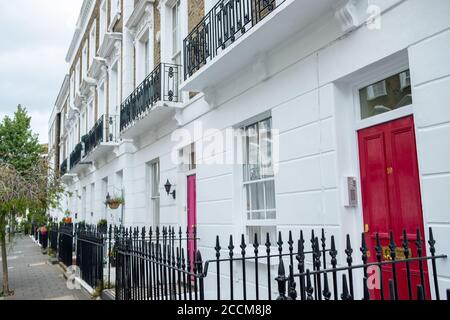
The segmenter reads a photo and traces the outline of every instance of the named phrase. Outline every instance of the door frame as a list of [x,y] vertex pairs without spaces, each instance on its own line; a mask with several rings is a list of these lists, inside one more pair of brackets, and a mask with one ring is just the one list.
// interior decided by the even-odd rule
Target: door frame
[[[348,217],[341,221],[351,222],[349,226],[342,228],[343,233],[353,234],[354,239],[359,239],[364,230],[364,219],[362,190],[361,167],[359,152],[359,147],[358,132],[364,129],[412,115],[414,118],[414,112],[415,92],[412,90],[413,101],[411,105],[407,106],[382,114],[367,119],[361,120],[361,106],[359,94],[360,89],[389,77],[410,68],[408,57],[406,52],[401,52],[388,58],[368,66],[336,83],[337,87],[343,90],[343,96],[337,95],[334,98],[337,113],[337,104],[343,103],[349,106],[350,110],[344,112],[345,118],[349,120],[344,126],[345,134],[345,140],[344,144],[337,143],[338,148],[343,147],[349,154],[350,165],[343,171],[348,172],[356,178],[357,182],[357,193],[358,205],[354,208],[342,207],[341,212]],[[419,188],[421,194],[422,214],[422,221],[425,231],[427,227],[427,223],[424,208],[422,179],[420,159],[416,143],[416,149],[418,162]],[[362,290],[362,285],[356,284],[354,290]],[[414,122],[415,132],[415,137],[417,142],[417,132],[416,122]],[[347,188],[342,181],[339,187]],[[337,129],[336,131],[337,135],[343,135]],[[423,239],[428,240],[427,234],[425,234]],[[434,285],[429,281],[430,289]],[[342,165],[339,160],[339,171]],[[411,77],[415,76],[411,73]]]
[[[356,209],[355,229],[356,235],[361,235],[364,231],[364,219],[362,190],[361,167],[359,152],[360,147],[359,145],[358,134],[361,130],[403,118],[409,116],[413,116],[416,142],[417,140],[417,129],[414,117],[414,91],[412,92],[413,98],[413,104],[385,113],[361,120],[361,105],[360,101],[359,90],[373,83],[380,81],[405,70],[409,68],[409,63],[407,59],[400,57],[386,63],[380,66],[371,66],[360,75],[350,85],[353,102],[353,108],[352,117],[353,117],[351,133],[352,134],[350,146],[354,161],[355,175],[357,179],[358,187],[357,193],[358,197],[358,205]],[[423,205],[421,172],[419,155],[417,151],[417,143],[416,150],[418,162],[419,185],[419,189],[421,196],[421,200],[423,225],[425,230],[427,225]],[[423,235],[426,240],[427,235]]]

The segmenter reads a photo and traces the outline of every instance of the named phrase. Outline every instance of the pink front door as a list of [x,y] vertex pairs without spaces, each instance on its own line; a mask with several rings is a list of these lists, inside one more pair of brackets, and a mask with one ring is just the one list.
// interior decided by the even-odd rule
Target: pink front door
[[[411,250],[411,257],[417,257],[415,244],[416,236],[416,230],[419,229],[422,237],[424,237],[424,227],[418,169],[414,122],[414,117],[410,116],[358,131],[359,140],[364,220],[368,244],[371,250],[370,261],[375,263],[376,257],[374,250],[376,243],[376,236],[378,232],[383,250],[383,260],[391,260],[389,247],[390,231],[394,232],[396,246],[403,252],[403,230],[407,235],[408,245]],[[405,263],[398,263],[398,289],[399,299],[404,300],[409,299],[406,268]],[[421,283],[419,262],[410,262],[413,296],[416,296],[416,286]],[[388,282],[393,276],[391,265],[383,267],[384,297],[389,298],[389,291]],[[427,264],[424,262],[424,289],[426,297],[430,298]],[[374,294],[380,298],[380,290]]]
[[196,215],[196,175],[188,176],[187,201],[187,212],[188,216],[187,218],[188,228],[187,228],[189,236],[188,237],[188,250],[189,258],[191,262],[191,267],[193,267],[193,263],[195,260],[195,253],[197,246],[196,239],[195,241],[196,233],[197,218]]

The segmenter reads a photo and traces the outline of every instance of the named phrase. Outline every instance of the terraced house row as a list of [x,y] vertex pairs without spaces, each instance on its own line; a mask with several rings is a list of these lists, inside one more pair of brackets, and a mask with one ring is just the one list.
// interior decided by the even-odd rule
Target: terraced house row
[[[403,242],[403,232],[413,245],[417,230],[428,240],[428,228],[432,226],[439,254],[450,254],[450,61],[450,2],[446,0],[319,0],[84,0],[75,32],[65,60],[69,65],[49,123],[49,157],[71,194],[62,201],[61,208],[50,213],[54,218],[70,217],[73,221],[94,224],[103,219],[114,225],[142,227],[172,226],[197,232],[196,244],[206,259],[215,257],[216,235],[225,240],[232,234],[238,240],[243,233],[246,241],[264,243],[268,233],[270,243],[275,244],[280,231],[287,240],[288,231],[320,234],[322,228],[327,236],[334,235],[338,250],[345,250],[347,234],[358,240],[364,232],[371,247],[376,245],[375,233],[379,233],[382,248],[389,248],[389,231],[395,231],[398,246]],[[439,286],[443,292],[450,287],[450,265],[446,258],[437,261]],[[432,267],[425,266],[425,291],[433,295]],[[363,291],[362,283],[356,283],[356,290]],[[277,270],[278,264],[262,267]],[[418,271],[413,268],[413,276],[419,279]],[[345,264],[345,257],[339,257],[339,264]]]

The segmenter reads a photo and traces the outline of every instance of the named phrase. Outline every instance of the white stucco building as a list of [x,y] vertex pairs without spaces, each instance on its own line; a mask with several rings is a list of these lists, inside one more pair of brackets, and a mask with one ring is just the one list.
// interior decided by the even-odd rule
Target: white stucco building
[[[105,218],[110,223],[138,226],[172,225],[186,227],[197,225],[199,245],[206,257],[213,257],[216,234],[225,240],[230,234],[265,235],[268,231],[274,239],[277,232],[322,230],[337,237],[339,248],[343,247],[346,233],[358,240],[363,232],[369,233],[407,230],[411,234],[433,227],[439,253],[450,255],[450,0],[329,0],[241,1],[251,6],[237,7],[245,18],[228,25],[218,18],[225,11],[216,0],[85,0],[67,58],[70,67],[61,89],[50,124],[50,150],[54,150],[67,189],[73,193],[52,215],[60,219],[66,211],[76,220],[94,224]],[[437,261],[441,291],[450,288],[450,265],[448,260]],[[124,198],[125,204],[116,211],[104,205],[107,195]],[[259,133],[242,140],[229,138],[235,132]],[[165,189],[167,180],[177,193],[168,195]]]

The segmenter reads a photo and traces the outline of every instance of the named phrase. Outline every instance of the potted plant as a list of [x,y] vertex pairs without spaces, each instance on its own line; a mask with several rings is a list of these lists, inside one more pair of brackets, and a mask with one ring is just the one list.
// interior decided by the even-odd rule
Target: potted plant
[[110,197],[109,194],[107,197],[106,204],[110,209],[115,210],[119,208],[120,206],[124,204],[124,198],[119,196]]
[[99,220],[99,222],[97,224],[97,229],[102,232],[107,233],[108,225],[107,220],[105,219],[101,219],[103,220]]

